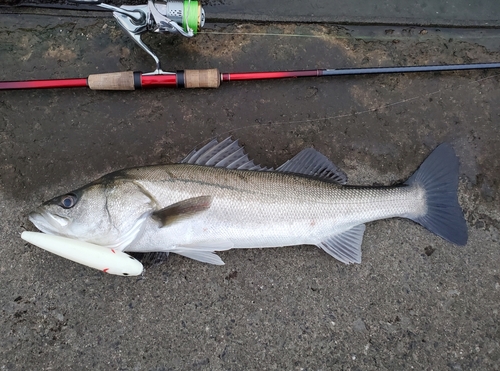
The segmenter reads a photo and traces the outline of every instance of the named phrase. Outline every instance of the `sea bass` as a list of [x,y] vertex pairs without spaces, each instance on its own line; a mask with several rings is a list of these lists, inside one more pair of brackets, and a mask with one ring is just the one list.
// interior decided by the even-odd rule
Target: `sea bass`
[[435,149],[412,176],[401,185],[382,187],[347,186],[347,176],[323,155],[312,148],[305,149],[275,170],[261,167],[252,162],[237,141],[228,138],[220,142],[213,140],[203,147],[190,153],[181,163],[130,168],[111,173],[81,188],[48,201],[41,205],[28,217],[41,232],[72,238],[126,252],[171,252],[203,262],[220,265],[225,264],[215,252],[237,248],[263,248],[307,244],[316,245],[335,258],[347,264],[361,262],[361,246],[366,223],[375,220],[396,217],[408,218],[422,225],[432,232],[457,245],[465,245],[467,241],[467,227],[457,196],[459,161],[450,145],[442,144]]

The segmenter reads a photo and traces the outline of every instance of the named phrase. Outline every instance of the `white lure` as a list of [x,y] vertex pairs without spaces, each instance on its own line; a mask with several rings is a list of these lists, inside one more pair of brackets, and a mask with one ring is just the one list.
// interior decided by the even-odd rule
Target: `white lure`
[[109,274],[127,276],[135,276],[140,275],[143,271],[143,264],[131,256],[121,251],[105,247],[82,241],[59,236],[36,232],[23,231],[21,235],[22,239],[45,250],[80,264],[96,269],[100,270]]

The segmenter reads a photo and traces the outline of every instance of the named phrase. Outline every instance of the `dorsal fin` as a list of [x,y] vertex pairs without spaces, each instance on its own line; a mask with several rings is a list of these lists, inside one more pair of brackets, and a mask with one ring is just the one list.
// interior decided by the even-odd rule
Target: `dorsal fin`
[[214,139],[198,150],[194,150],[185,158],[180,162],[183,163],[219,167],[230,169],[264,171],[269,171],[274,169],[256,165],[253,161],[249,159],[243,148],[237,141],[234,141],[229,137],[219,143],[216,139]]
[[299,174],[310,176],[323,180],[337,183],[342,185],[347,183],[347,177],[345,173],[332,163],[329,159],[319,152],[312,148],[308,148],[303,150],[291,159],[286,162],[276,169],[276,171]]
[[209,150],[219,142],[215,139],[214,139],[208,143],[200,149],[198,150],[195,149],[186,156],[181,162],[182,163],[194,164],[200,155],[201,155]]
[[[253,160],[250,160],[243,147],[236,140],[235,142],[229,137],[220,142],[214,139],[198,150],[194,150],[180,162],[183,163],[219,167],[230,169],[262,171],[271,171],[274,169],[256,165]],[[305,175],[340,184],[346,184],[347,180],[346,174],[338,168],[327,158],[319,152],[312,148],[309,148],[302,151],[279,167],[276,171]]]

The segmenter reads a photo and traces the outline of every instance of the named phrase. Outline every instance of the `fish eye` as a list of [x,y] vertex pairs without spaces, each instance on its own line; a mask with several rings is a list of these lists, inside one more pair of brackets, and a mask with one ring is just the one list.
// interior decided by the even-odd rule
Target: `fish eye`
[[78,200],[76,195],[71,193],[61,197],[60,203],[61,204],[59,205],[65,209],[73,208],[71,207],[75,206]]

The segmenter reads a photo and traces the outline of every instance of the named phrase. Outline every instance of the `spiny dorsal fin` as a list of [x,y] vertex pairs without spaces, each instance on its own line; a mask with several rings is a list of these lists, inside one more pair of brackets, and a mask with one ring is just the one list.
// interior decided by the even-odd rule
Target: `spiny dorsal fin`
[[347,177],[345,173],[332,163],[329,159],[319,152],[312,148],[308,148],[303,150],[291,159],[286,162],[276,169],[276,171],[299,174],[315,177],[325,181],[334,182],[342,185],[347,183]]
[[154,212],[152,216],[160,221],[162,227],[166,226],[175,222],[182,219],[188,218],[210,208],[212,201],[212,196],[200,196],[198,197],[190,198],[176,203],[168,206],[160,210]]
[[200,149],[198,150],[195,149],[184,158],[181,162],[182,163],[195,164],[197,160],[200,156],[208,151],[213,147],[218,144],[218,140],[214,139],[208,143]]
[[229,137],[219,143],[216,139],[214,139],[198,150],[194,150],[185,158],[180,162],[183,163],[219,167],[223,167],[229,169],[245,170],[264,171],[269,171],[273,168],[261,167],[260,165],[256,165],[253,161],[249,159],[242,146],[236,141],[234,141]]

